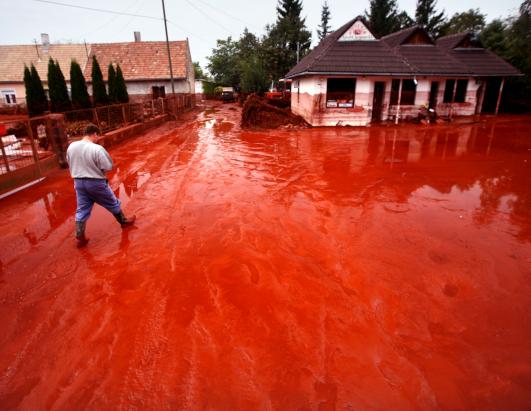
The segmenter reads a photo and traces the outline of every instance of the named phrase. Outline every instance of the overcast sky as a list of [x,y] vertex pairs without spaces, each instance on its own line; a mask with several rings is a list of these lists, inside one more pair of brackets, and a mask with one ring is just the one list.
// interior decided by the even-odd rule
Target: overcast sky
[[[161,0],[49,0],[63,3],[155,17],[161,20],[119,15],[79,9],[29,0],[0,0],[2,23],[0,27],[0,44],[31,44],[35,38],[40,42],[40,33],[49,33],[51,42],[116,42],[133,40],[133,31],[141,31],[142,40],[164,40]],[[189,37],[193,59],[205,67],[207,57],[216,43],[216,39],[229,37],[238,38],[245,27],[256,34],[262,35],[266,24],[275,22],[277,0],[165,0],[170,40],[179,40]],[[488,21],[498,17],[505,17],[517,13],[521,0],[439,0],[437,6],[449,15],[471,8],[478,8],[486,15]],[[329,0],[332,17],[331,26],[337,28],[353,17],[363,13],[368,6],[370,0]],[[316,37],[315,31],[320,21],[320,13],[323,0],[303,0],[303,13],[306,18],[307,27],[312,31],[314,42]],[[416,0],[398,0],[399,8],[414,16]]]

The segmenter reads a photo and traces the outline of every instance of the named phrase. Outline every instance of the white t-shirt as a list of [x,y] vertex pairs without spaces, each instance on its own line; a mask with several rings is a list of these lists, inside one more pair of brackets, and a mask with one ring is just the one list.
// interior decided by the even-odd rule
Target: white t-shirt
[[69,165],[70,171],[72,178],[86,178],[105,179],[105,172],[112,170],[113,166],[112,160],[105,148],[100,145],[84,140],[80,140],[70,144],[67,150],[66,159]]

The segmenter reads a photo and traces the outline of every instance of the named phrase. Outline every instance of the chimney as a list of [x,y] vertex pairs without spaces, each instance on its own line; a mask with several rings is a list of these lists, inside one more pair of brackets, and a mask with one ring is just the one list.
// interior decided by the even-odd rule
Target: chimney
[[134,31],[134,41],[137,42],[141,42],[141,33],[138,31]]
[[50,44],[49,37],[50,36],[46,33],[41,33],[41,42],[43,47],[43,51],[46,52],[48,52],[48,48]]

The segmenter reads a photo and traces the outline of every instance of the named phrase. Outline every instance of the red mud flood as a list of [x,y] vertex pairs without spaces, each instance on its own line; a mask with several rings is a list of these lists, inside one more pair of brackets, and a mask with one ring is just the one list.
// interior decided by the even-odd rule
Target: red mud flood
[[138,214],[137,229],[122,232],[110,214],[97,208],[88,225],[89,247],[80,251],[73,246],[73,215],[75,204],[72,183],[63,170],[37,186],[0,201],[0,410],[59,410],[527,410],[531,409],[531,117],[489,119],[476,125],[311,129],[297,131],[243,132],[239,129],[239,112],[229,105],[206,111],[173,131],[162,128],[110,150],[118,168],[109,180],[129,211]]

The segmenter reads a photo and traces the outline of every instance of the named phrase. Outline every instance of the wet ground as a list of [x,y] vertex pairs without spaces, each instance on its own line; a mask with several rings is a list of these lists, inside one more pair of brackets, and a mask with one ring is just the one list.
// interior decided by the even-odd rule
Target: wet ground
[[109,179],[128,212],[138,214],[137,228],[122,232],[111,216],[98,207],[88,223],[89,246],[81,251],[74,247],[72,217],[76,204],[71,180],[63,170],[34,187],[0,201],[0,410],[111,410],[527,410],[531,409],[531,117],[502,117],[473,125],[311,129],[297,131],[241,132],[236,106],[226,105],[204,111],[174,130],[168,125],[110,150],[118,169]]

